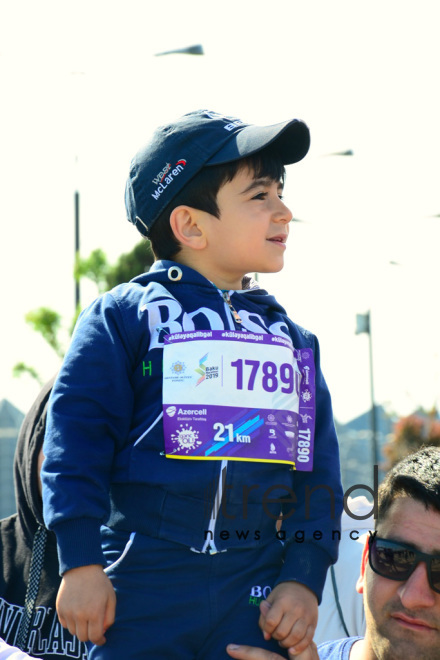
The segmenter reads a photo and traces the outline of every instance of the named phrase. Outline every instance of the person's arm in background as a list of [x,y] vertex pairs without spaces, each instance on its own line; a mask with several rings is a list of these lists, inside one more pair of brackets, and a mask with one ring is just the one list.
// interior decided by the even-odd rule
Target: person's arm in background
[[0,660],[37,660],[37,658],[30,656],[24,652],[15,647],[8,645],[4,640],[0,638]]
[[[244,645],[230,644],[226,648],[228,655],[236,660],[284,660],[284,657],[274,652],[266,650],[261,648]],[[312,642],[303,652],[294,655],[289,653],[288,656],[289,660],[319,660],[316,644]]]

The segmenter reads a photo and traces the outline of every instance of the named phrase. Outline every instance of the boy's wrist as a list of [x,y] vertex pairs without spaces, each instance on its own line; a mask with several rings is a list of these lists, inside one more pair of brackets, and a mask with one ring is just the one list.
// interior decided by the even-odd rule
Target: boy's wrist
[[101,546],[101,542],[100,529],[101,525],[98,520],[90,518],[82,518],[63,521],[52,528],[55,533],[57,538],[59,563],[61,575],[74,568],[93,565],[105,566],[106,564]]
[[276,584],[277,585],[283,582],[295,582],[303,585],[307,587],[315,594],[320,605],[322,594],[330,561],[328,553],[322,548],[315,544],[307,544],[307,560],[304,562],[304,545],[299,546],[292,544],[286,548],[285,559]]

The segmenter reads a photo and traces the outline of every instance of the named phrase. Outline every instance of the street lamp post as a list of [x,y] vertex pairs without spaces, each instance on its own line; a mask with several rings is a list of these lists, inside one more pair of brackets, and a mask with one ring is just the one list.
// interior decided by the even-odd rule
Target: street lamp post
[[80,308],[80,283],[77,274],[77,265],[79,260],[80,240],[80,190],[79,167],[79,157],[81,153],[80,139],[82,134],[83,123],[84,91],[85,71],[76,70],[70,72],[71,79],[72,83],[71,87],[72,91],[72,102],[75,121],[73,135],[73,144],[75,152],[74,167],[74,213],[74,257],[75,301],[75,316]]
[[[79,227],[80,211],[80,197],[79,192],[77,189],[74,193],[74,208],[75,230],[75,271],[79,260],[80,240],[80,231]],[[77,275],[75,278],[75,307],[76,313],[79,309],[80,305],[80,281]]]
[[356,319],[356,329],[355,334],[367,333],[369,337],[369,357],[370,379],[371,411],[371,418],[372,448],[372,455],[373,467],[378,464],[377,428],[376,409],[375,403],[374,388],[373,361],[372,339],[371,324],[371,313],[370,310],[364,314],[357,314]]
[[350,156],[354,156],[354,152],[352,149],[349,149],[345,150],[336,152],[332,152],[324,155],[328,156],[340,156],[345,157]]
[[197,44],[195,45],[189,46],[178,49],[174,49],[167,51],[156,53],[155,56],[161,56],[173,54],[199,55],[204,55],[204,51],[201,44]]
[[[74,246],[75,268],[78,262],[80,254],[80,197],[79,186],[78,186],[74,193]],[[203,46],[200,44],[193,45],[177,49],[156,53],[155,56],[159,56],[175,54],[194,55],[200,56],[204,54]],[[80,306],[80,281],[78,277],[75,277],[75,312],[77,312]],[[71,72],[72,75],[83,76],[84,72]],[[76,157],[76,165],[78,160]]]

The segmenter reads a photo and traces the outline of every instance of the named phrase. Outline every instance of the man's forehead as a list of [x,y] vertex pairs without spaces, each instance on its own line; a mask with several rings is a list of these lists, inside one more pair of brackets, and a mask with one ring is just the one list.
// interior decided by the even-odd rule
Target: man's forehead
[[385,517],[378,522],[376,530],[378,536],[382,536],[407,543],[413,545],[423,551],[430,553],[440,554],[440,512],[432,507],[428,507],[421,501],[403,495],[397,497],[390,506]]

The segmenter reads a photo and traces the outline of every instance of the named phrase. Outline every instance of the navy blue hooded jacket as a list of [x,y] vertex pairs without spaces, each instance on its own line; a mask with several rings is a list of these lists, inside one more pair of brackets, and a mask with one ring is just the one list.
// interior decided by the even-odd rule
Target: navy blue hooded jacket
[[[215,286],[195,270],[169,261],[159,261],[146,273],[100,297],[82,313],[51,396],[45,441],[43,473],[45,521],[58,539],[61,572],[82,565],[105,564],[100,543],[100,528],[102,524],[173,541],[198,551],[253,547],[276,539],[275,520],[282,507],[285,517],[278,538],[285,539],[285,558],[278,581],[295,580],[310,587],[320,600],[327,567],[337,559],[337,533],[342,505],[338,447],[329,392],[320,369],[319,347],[316,337],[290,321],[274,297],[258,287],[230,292],[230,305]],[[316,415],[313,472],[296,472],[288,464],[240,461],[221,462],[217,460],[175,460],[165,457],[162,420],[162,369],[163,337],[171,332],[230,329],[289,336],[295,348],[312,348],[316,371]],[[218,484],[223,480],[222,499],[213,524],[212,511]],[[238,327],[230,306],[238,313],[243,323]],[[175,282],[176,266],[183,276]]]

